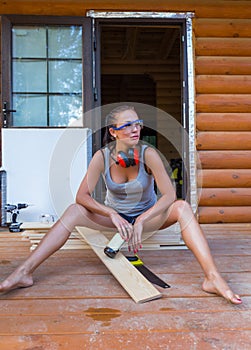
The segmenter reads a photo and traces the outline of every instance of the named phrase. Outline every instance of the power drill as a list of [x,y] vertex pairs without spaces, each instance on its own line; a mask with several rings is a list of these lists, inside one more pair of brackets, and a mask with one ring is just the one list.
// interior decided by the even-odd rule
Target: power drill
[[22,223],[18,223],[17,220],[17,215],[19,214],[19,210],[23,209],[28,207],[28,204],[23,203],[19,203],[16,205],[10,204],[6,204],[5,207],[5,211],[9,213],[11,213],[11,222],[9,225],[9,231],[12,232],[19,232],[21,231],[20,227]]

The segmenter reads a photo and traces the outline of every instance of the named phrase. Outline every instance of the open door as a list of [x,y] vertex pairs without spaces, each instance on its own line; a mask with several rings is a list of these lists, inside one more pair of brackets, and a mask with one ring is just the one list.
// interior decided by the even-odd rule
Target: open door
[[[95,26],[94,30],[96,43],[95,63],[96,73],[95,81],[97,94],[97,105],[104,105],[119,102],[125,102],[145,104],[155,107],[175,119],[180,126],[189,133],[188,110],[188,92],[186,34],[186,18],[144,18],[144,13],[141,18],[135,18],[120,14],[120,18],[102,15],[91,13],[95,18]],[[190,200],[188,195],[189,187],[189,161],[186,156],[190,153],[183,133],[177,133],[182,145],[182,152],[178,152],[176,146],[164,135],[168,135],[170,126],[168,118],[166,120],[154,118],[143,131],[142,139],[157,147],[168,162],[171,168],[171,176],[176,184],[177,197]],[[99,147],[103,144],[101,138]]]

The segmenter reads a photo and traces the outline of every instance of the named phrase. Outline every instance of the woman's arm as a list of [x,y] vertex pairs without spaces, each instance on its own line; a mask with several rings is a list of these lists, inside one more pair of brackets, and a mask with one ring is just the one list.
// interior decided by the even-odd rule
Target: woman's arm
[[81,183],[76,196],[76,202],[83,206],[91,212],[99,214],[105,216],[109,217],[114,225],[118,230],[124,240],[128,240],[131,236],[133,232],[133,228],[131,224],[130,224],[117,213],[117,211],[112,208],[98,202],[91,196],[93,192],[101,174],[104,170],[104,158],[101,151],[97,151],[94,155],[89,165],[86,175]]
[[158,200],[155,205],[142,214],[137,218],[136,222],[141,222],[142,223],[146,220],[153,218],[167,210],[170,205],[176,200],[176,195],[175,190],[169,177],[164,166],[163,162],[160,157],[156,150],[150,147],[145,150],[145,162],[146,166],[150,169],[154,177],[157,186],[161,194],[161,196]]
[[76,196],[76,203],[84,206],[85,208],[94,213],[100,214],[104,216],[110,216],[116,213],[115,210],[100,203],[95,200],[92,196],[92,194],[96,186],[101,174],[104,170],[104,157],[99,149],[94,155],[89,165],[85,176],[81,183]]
[[133,227],[133,234],[130,238],[129,244],[135,253],[137,253],[139,248],[141,248],[141,240],[144,224],[144,222],[149,220],[165,212],[169,207],[176,199],[176,194],[170,179],[167,173],[163,163],[158,153],[152,148],[147,148],[145,152],[145,163],[147,167],[152,173],[155,179],[158,188],[161,194],[161,196],[155,204],[151,208],[147,210],[143,213],[137,218]]

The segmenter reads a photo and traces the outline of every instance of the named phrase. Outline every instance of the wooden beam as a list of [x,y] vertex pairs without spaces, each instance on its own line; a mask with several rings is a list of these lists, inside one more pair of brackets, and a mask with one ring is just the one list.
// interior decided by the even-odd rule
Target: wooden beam
[[161,59],[166,59],[168,58],[171,51],[172,50],[177,38],[179,37],[180,33],[179,29],[175,28],[171,30],[172,31],[167,30],[162,39],[160,46],[159,57],[163,58]]
[[204,207],[199,207],[198,213],[199,221],[199,222],[203,224],[220,223],[250,223],[250,217],[251,207],[249,206],[233,206],[227,207],[223,206],[211,207],[206,207],[202,206]]
[[227,151],[223,151],[200,151],[198,152],[201,165],[203,169],[251,169],[251,151],[249,150],[239,151],[241,150]]
[[135,58],[135,51],[137,40],[139,28],[137,27],[133,27],[131,28],[126,28],[126,46],[124,54],[123,52],[122,60],[132,59],[133,61]]
[[251,131],[239,131],[237,132],[233,131],[227,132],[229,131],[222,131],[224,132],[219,131],[215,132],[216,131],[201,131],[197,133],[197,149],[200,150],[251,150]]
[[213,206],[222,206],[226,207],[241,206],[239,207],[251,206],[251,188],[202,188],[199,200],[199,206],[206,206],[204,207]]
[[205,131],[251,131],[251,113],[197,113],[196,120],[196,126],[198,130]]
[[197,105],[196,103],[197,112],[208,112],[210,113],[214,112],[219,113],[227,113],[231,112],[236,113],[251,113],[251,103],[249,94],[239,94],[198,94],[196,99]]
[[209,188],[216,188],[214,187],[223,188],[247,188],[251,187],[250,169],[204,169],[202,170],[198,170],[197,183],[198,187]]
[[132,298],[136,303],[141,303],[160,298],[162,295],[135,267],[127,260],[120,251],[113,260],[104,254],[104,249],[108,242],[107,238],[101,233],[101,232],[84,227],[75,227],[81,236],[91,247],[96,254],[98,256],[108,269]]
[[250,57],[244,57],[236,56],[238,57],[226,56],[212,56],[204,56],[196,57],[195,62],[195,68],[196,74],[213,74],[224,75],[224,74],[228,75],[235,74],[240,75],[251,74],[251,62]]

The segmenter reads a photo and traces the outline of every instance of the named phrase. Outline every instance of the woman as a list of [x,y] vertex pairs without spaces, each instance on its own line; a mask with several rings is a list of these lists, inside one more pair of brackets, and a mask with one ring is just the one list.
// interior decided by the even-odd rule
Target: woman
[[[38,266],[65,243],[75,226],[86,226],[93,229],[118,231],[124,240],[128,241],[128,248],[136,253],[141,248],[142,232],[154,232],[159,229],[163,229],[177,222],[180,224],[183,239],[187,246],[193,253],[204,271],[205,277],[202,287],[204,291],[220,295],[235,305],[242,302],[240,297],[234,294],[217,270],[204,235],[188,203],[182,200],[177,200],[173,186],[166,172],[162,161],[158,154],[153,148],[140,145],[139,140],[142,123],[133,107],[127,106],[120,106],[112,111],[107,117],[107,123],[106,138],[107,146],[95,153],[90,163],[86,174],[78,190],[75,203],[68,207],[62,216],[54,225],[40,243],[36,250],[0,285],[0,291],[5,292],[15,288],[28,287],[33,284],[32,273]],[[107,193],[105,203],[101,204],[91,196],[102,173],[107,187]],[[162,196],[157,200],[154,190],[154,180]]]

